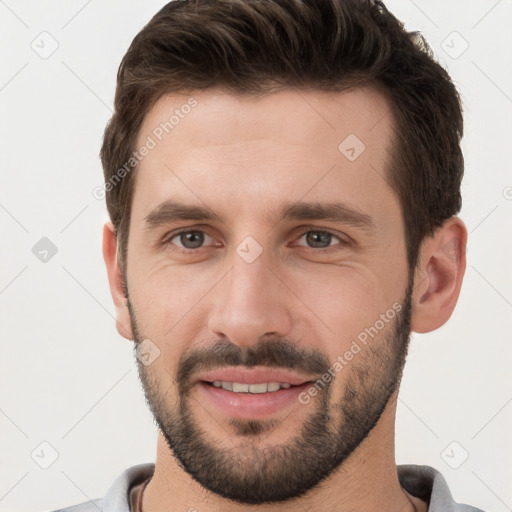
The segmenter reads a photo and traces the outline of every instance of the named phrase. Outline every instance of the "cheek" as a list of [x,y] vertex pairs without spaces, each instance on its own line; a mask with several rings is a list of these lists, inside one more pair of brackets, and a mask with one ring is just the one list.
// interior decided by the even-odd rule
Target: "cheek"
[[380,316],[392,308],[394,302],[402,297],[396,296],[394,289],[379,280],[379,275],[370,272],[366,269],[348,268],[338,268],[323,272],[308,280],[307,285],[302,284],[299,288],[299,295],[306,307],[313,311],[320,329],[316,328],[315,331],[325,333],[326,337],[325,341],[328,357],[333,360],[344,353],[358,337],[379,320]]
[[129,281],[131,301],[135,311],[138,326],[143,336],[149,338],[157,344],[165,357],[167,363],[173,368],[180,356],[196,336],[196,329],[200,328],[200,321],[190,322],[191,318],[197,319],[197,315],[201,310],[201,303],[214,283],[206,274],[199,279],[196,270],[160,265],[151,265],[151,271],[147,272],[140,266],[133,271],[133,278]]
[[168,325],[178,321],[196,302],[206,295],[214,282],[214,277],[208,275],[208,271],[193,265],[180,266],[171,264],[163,258],[161,262],[153,260],[145,266],[142,262],[138,265],[134,266],[130,281],[130,293],[137,296],[140,311],[148,314],[152,319],[165,318]]

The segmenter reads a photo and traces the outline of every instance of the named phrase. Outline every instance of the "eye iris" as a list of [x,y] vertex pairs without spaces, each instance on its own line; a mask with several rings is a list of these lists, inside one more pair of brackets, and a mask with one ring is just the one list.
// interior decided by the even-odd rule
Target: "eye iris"
[[323,247],[327,247],[330,245],[332,236],[331,234],[326,232],[312,231],[307,234],[306,237],[307,243],[311,246],[316,248]]
[[199,231],[191,231],[187,232],[181,233],[180,237],[180,241],[184,247],[192,249],[193,248],[197,248],[201,246],[204,242],[204,234]]

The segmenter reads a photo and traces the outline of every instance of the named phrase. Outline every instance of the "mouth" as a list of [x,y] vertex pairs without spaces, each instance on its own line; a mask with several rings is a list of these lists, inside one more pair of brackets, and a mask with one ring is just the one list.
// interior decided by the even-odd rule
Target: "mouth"
[[[197,377],[197,381],[201,381],[236,392],[255,392],[278,391],[277,384],[285,388],[299,385],[316,380],[316,377],[308,376],[304,377],[290,371],[277,368],[251,367],[226,367],[209,371],[201,374]],[[249,387],[267,385],[266,391],[257,391],[264,388],[253,387],[254,391],[249,389],[245,389],[248,384]],[[231,385],[230,389],[224,387],[223,384]]]
[[216,370],[200,375],[196,383],[203,399],[216,411],[221,413],[229,418],[248,419],[264,419],[281,412],[291,407],[301,405],[298,399],[298,395],[312,385],[316,378],[305,378],[287,371],[274,369],[241,368],[235,367]]
[[251,384],[235,382],[229,382],[216,380],[210,383],[205,381],[206,384],[210,384],[214,387],[219,388],[236,393],[247,393],[258,394],[270,392],[275,392],[281,389],[289,389],[292,385],[287,382],[274,382]]

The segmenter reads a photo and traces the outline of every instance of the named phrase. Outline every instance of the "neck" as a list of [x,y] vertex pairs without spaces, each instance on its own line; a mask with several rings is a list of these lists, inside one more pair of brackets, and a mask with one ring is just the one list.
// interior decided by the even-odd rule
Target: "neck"
[[168,446],[163,435],[159,432],[155,470],[154,475],[145,490],[142,504],[143,512],[162,512],[171,510],[185,510],[207,512],[222,510],[226,512],[290,512],[303,509],[312,510],[327,510],[335,512],[362,511],[389,511],[412,512],[416,510],[426,510],[423,502],[412,497],[401,488],[398,478],[394,456],[394,428],[396,401],[395,396],[388,404],[379,422],[357,449],[342,465],[325,480],[303,496],[287,502],[258,505],[243,505],[224,498],[205,489],[180,467]]

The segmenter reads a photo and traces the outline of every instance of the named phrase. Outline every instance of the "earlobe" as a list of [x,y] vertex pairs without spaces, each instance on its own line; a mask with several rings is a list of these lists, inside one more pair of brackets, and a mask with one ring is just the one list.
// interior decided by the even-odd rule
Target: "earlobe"
[[443,325],[450,317],[455,307],[459,296],[466,265],[466,254],[467,232],[465,225],[457,216],[446,220],[442,226],[436,230],[432,236],[425,239],[421,246],[416,269],[413,296],[413,309],[411,323],[411,330],[419,333],[432,331]]
[[111,293],[116,310],[116,326],[120,335],[129,340],[133,340],[133,333],[131,328],[131,324],[123,282],[122,272],[117,255],[117,239],[114,227],[110,221],[105,223],[103,230],[103,255],[106,266]]

